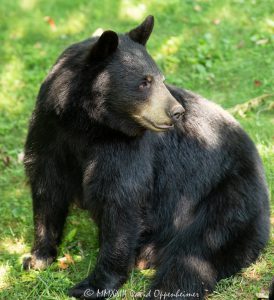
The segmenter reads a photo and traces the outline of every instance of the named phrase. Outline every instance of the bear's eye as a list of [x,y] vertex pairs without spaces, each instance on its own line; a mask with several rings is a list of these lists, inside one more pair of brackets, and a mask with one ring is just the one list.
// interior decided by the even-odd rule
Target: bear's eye
[[141,90],[150,88],[152,81],[152,80],[151,76],[146,77],[144,80],[143,80],[139,86],[139,87]]

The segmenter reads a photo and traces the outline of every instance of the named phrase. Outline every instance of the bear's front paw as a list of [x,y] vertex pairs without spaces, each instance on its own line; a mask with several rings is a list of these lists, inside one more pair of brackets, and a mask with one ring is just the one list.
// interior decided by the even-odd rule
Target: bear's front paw
[[46,258],[42,257],[38,257],[35,255],[30,255],[32,256],[25,257],[23,260],[23,266],[24,270],[28,270],[33,269],[38,270],[42,270],[46,268],[48,266],[54,261],[54,257],[48,257]]
[[103,294],[91,286],[90,283],[89,279],[87,278],[72,288],[70,289],[68,293],[70,297],[73,297],[83,299],[98,299],[98,298],[102,299],[106,298]]

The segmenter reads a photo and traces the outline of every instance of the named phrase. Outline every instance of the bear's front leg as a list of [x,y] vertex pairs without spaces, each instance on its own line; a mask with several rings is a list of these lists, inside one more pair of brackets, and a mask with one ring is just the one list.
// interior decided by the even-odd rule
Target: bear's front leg
[[69,175],[59,167],[61,160],[50,158],[54,156],[52,153],[47,156],[38,155],[33,152],[27,150],[25,158],[25,166],[29,176],[31,185],[33,205],[34,233],[34,243],[31,252],[31,256],[26,257],[23,262],[23,268],[27,270],[32,269],[43,269],[45,268],[54,261],[57,255],[57,248],[61,241],[63,229],[68,211],[69,205],[72,201],[74,193],[73,185],[69,181]]
[[100,249],[96,265],[93,272],[84,280],[70,290],[69,295],[77,298],[86,299],[107,298],[112,296],[122,285],[127,280],[130,270],[134,267],[135,259],[135,251],[139,234],[138,210],[128,203],[121,204],[114,201],[105,206],[101,222],[99,226],[100,242]]

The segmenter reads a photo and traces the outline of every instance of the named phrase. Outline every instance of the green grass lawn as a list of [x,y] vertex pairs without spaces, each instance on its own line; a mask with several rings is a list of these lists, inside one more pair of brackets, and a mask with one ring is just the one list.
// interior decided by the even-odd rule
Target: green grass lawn
[[[74,208],[68,219],[63,243],[60,248],[59,259],[68,253],[75,262],[67,268],[58,261],[45,271],[23,272],[21,265],[23,255],[30,251],[33,233],[30,192],[25,177],[21,157],[29,120],[40,84],[57,57],[63,49],[72,43],[88,37],[99,27],[124,32],[135,26],[148,14],[153,14],[156,19],[155,29],[148,44],[148,49],[163,71],[168,82],[193,90],[231,110],[256,143],[264,163],[272,200],[272,225],[274,225],[274,52],[274,2],[269,0],[202,0],[198,1],[166,0],[135,1],[125,0],[85,0],[81,1],[57,0],[0,0],[0,258],[0,299],[16,300],[21,299],[67,299],[67,289],[85,277],[94,266],[98,252],[97,229],[86,213]],[[215,292],[210,298],[216,300],[256,299],[256,293],[266,291],[274,271],[274,242],[272,233],[272,239],[257,263],[232,278],[220,282]],[[150,271],[137,271],[133,271],[125,288],[140,291],[149,286]],[[54,25],[49,20],[46,16],[52,18]]]

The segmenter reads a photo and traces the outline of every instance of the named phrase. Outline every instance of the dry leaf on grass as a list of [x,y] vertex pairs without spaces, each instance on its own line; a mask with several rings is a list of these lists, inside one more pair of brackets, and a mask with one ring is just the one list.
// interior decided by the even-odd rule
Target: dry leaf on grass
[[56,29],[56,25],[53,19],[49,16],[45,16],[44,19],[50,26],[53,31],[57,30]]
[[74,261],[71,255],[69,254],[65,254],[65,256],[61,258],[58,259],[58,264],[59,268],[64,270],[65,269],[66,269],[70,266],[68,265],[74,264]]
[[4,158],[2,159],[5,166],[8,167],[10,165],[11,159],[9,156],[4,156],[6,157],[2,157]]
[[261,86],[262,84],[263,83],[259,80],[254,80],[254,86],[257,87]]

